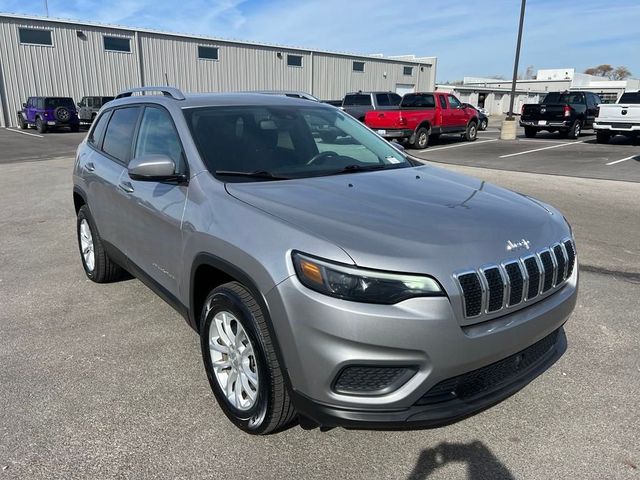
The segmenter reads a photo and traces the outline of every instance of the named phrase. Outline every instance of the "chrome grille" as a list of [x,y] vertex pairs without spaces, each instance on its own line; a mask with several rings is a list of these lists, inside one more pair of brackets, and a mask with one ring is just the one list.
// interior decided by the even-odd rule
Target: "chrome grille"
[[508,308],[532,301],[543,295],[547,294],[564,283],[571,275],[575,266],[575,247],[572,240],[568,239],[528,256],[507,261],[499,265],[490,265],[474,270],[468,270],[455,275],[462,294],[464,317],[469,318],[497,312],[504,308]]

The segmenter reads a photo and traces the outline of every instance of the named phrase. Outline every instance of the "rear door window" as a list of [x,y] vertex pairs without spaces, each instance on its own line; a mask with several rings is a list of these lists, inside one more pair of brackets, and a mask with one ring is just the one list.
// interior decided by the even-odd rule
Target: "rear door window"
[[95,123],[88,137],[88,143],[99,149],[101,145],[105,130],[108,123],[111,112],[106,112],[100,116]]
[[384,93],[386,94],[376,94],[376,100],[378,105],[381,106],[389,106],[391,105],[388,94]]
[[371,106],[371,99],[370,95],[362,94],[354,94],[352,95],[346,95],[344,101],[344,106]]
[[109,121],[104,138],[103,145],[103,151],[117,160],[126,164],[130,159],[131,150],[133,137],[140,113],[142,107],[127,107],[114,110]]
[[440,95],[442,96],[439,96],[439,100],[440,106],[442,109],[447,109],[447,104],[446,99],[444,95]]

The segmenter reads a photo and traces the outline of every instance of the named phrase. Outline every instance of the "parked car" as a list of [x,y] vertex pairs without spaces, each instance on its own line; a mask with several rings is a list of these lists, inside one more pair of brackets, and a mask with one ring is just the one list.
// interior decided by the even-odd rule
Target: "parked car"
[[478,127],[479,130],[482,131],[486,130],[488,123],[488,117],[485,109],[482,109],[467,103],[463,103],[462,105],[469,108],[476,110],[479,122]]
[[93,122],[98,112],[103,105],[115,98],[112,96],[84,96],[77,105],[78,107],[78,115],[81,122]]
[[598,143],[608,143],[611,138],[616,135],[624,135],[631,138],[640,136],[640,91],[631,91],[623,93],[616,104],[600,104],[597,117],[594,124],[594,128],[596,132],[596,139]]
[[476,140],[479,121],[478,113],[475,109],[466,107],[452,94],[440,92],[408,93],[402,99],[400,106],[393,110],[368,112],[365,117],[365,124],[387,140],[395,139],[404,141],[414,148],[423,149],[427,147],[430,138],[435,139],[442,134],[455,133],[461,133],[469,141]]
[[77,111],[72,98],[68,97],[29,97],[26,103],[23,104],[23,109],[17,112],[18,125],[22,129],[26,129],[30,126],[35,126],[39,133],[46,133],[48,130],[63,127],[68,128],[73,132],[79,131],[80,122]]
[[[451,422],[489,407],[517,391],[547,368],[566,350],[563,326],[575,306],[578,282],[576,253],[570,227],[559,210],[537,200],[448,170],[416,162],[345,113],[329,105],[284,97],[249,94],[185,94],[170,87],[147,87],[125,92],[103,109],[79,147],[73,171],[73,192],[81,263],[88,278],[99,283],[116,280],[123,270],[131,272],[178,310],[200,336],[204,365],[211,388],[225,415],[240,428],[255,435],[278,431],[297,417],[304,426],[435,426]],[[341,129],[340,140],[331,146],[311,134],[311,124],[323,123]],[[137,91],[161,90],[163,95],[130,96]]]
[[590,92],[552,92],[548,93],[540,104],[523,104],[522,109],[520,123],[524,128],[526,137],[533,138],[540,131],[559,132],[562,137],[578,138],[582,130],[592,128],[597,112],[598,104],[602,102],[599,96]]
[[367,112],[374,110],[381,110],[392,109],[398,106],[403,98],[399,95],[392,92],[364,92],[361,91],[353,93],[347,93],[343,99],[342,104],[342,109],[353,117],[363,122]]

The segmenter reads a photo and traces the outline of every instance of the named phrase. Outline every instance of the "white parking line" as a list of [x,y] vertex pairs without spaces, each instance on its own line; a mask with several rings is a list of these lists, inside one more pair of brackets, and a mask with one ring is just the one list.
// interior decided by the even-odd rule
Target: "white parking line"
[[505,158],[514,156],[527,154],[545,150],[557,148],[561,147],[575,144],[584,143],[584,141],[576,141],[578,142],[561,143],[563,144],[554,145],[526,151],[499,156],[499,158]]
[[472,142],[467,142],[451,145],[441,147],[431,148],[420,150],[419,149],[418,153],[430,152],[440,150],[461,147],[476,144],[491,142],[499,140],[497,139],[491,139],[489,140],[484,140]]
[[25,135],[34,136],[34,137],[43,138],[43,136],[42,135],[26,132],[19,130],[11,128],[6,128],[7,131],[9,131]]
[[623,162],[629,160],[634,159],[639,156],[638,155],[635,155],[631,156],[618,160],[607,163],[605,164],[608,166]]

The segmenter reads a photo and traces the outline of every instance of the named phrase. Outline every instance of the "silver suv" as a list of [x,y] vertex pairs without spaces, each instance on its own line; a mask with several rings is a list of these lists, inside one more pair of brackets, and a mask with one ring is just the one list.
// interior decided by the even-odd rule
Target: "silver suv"
[[[280,430],[297,418],[302,426],[390,427],[407,425],[432,426],[450,423],[496,403],[524,386],[553,363],[567,349],[563,328],[576,303],[578,276],[576,253],[570,227],[560,212],[540,201],[458,174],[413,160],[341,110],[324,104],[280,96],[256,94],[185,95],[173,88],[157,87],[164,95],[131,95],[147,88],[124,92],[101,110],[86,139],[80,144],[73,174],[73,191],[82,264],[88,277],[98,283],[117,280],[125,270],[136,276],[181,313],[200,336],[205,369],[213,391],[224,413],[240,428],[256,435]],[[329,143],[319,134],[329,128],[340,131]]]

